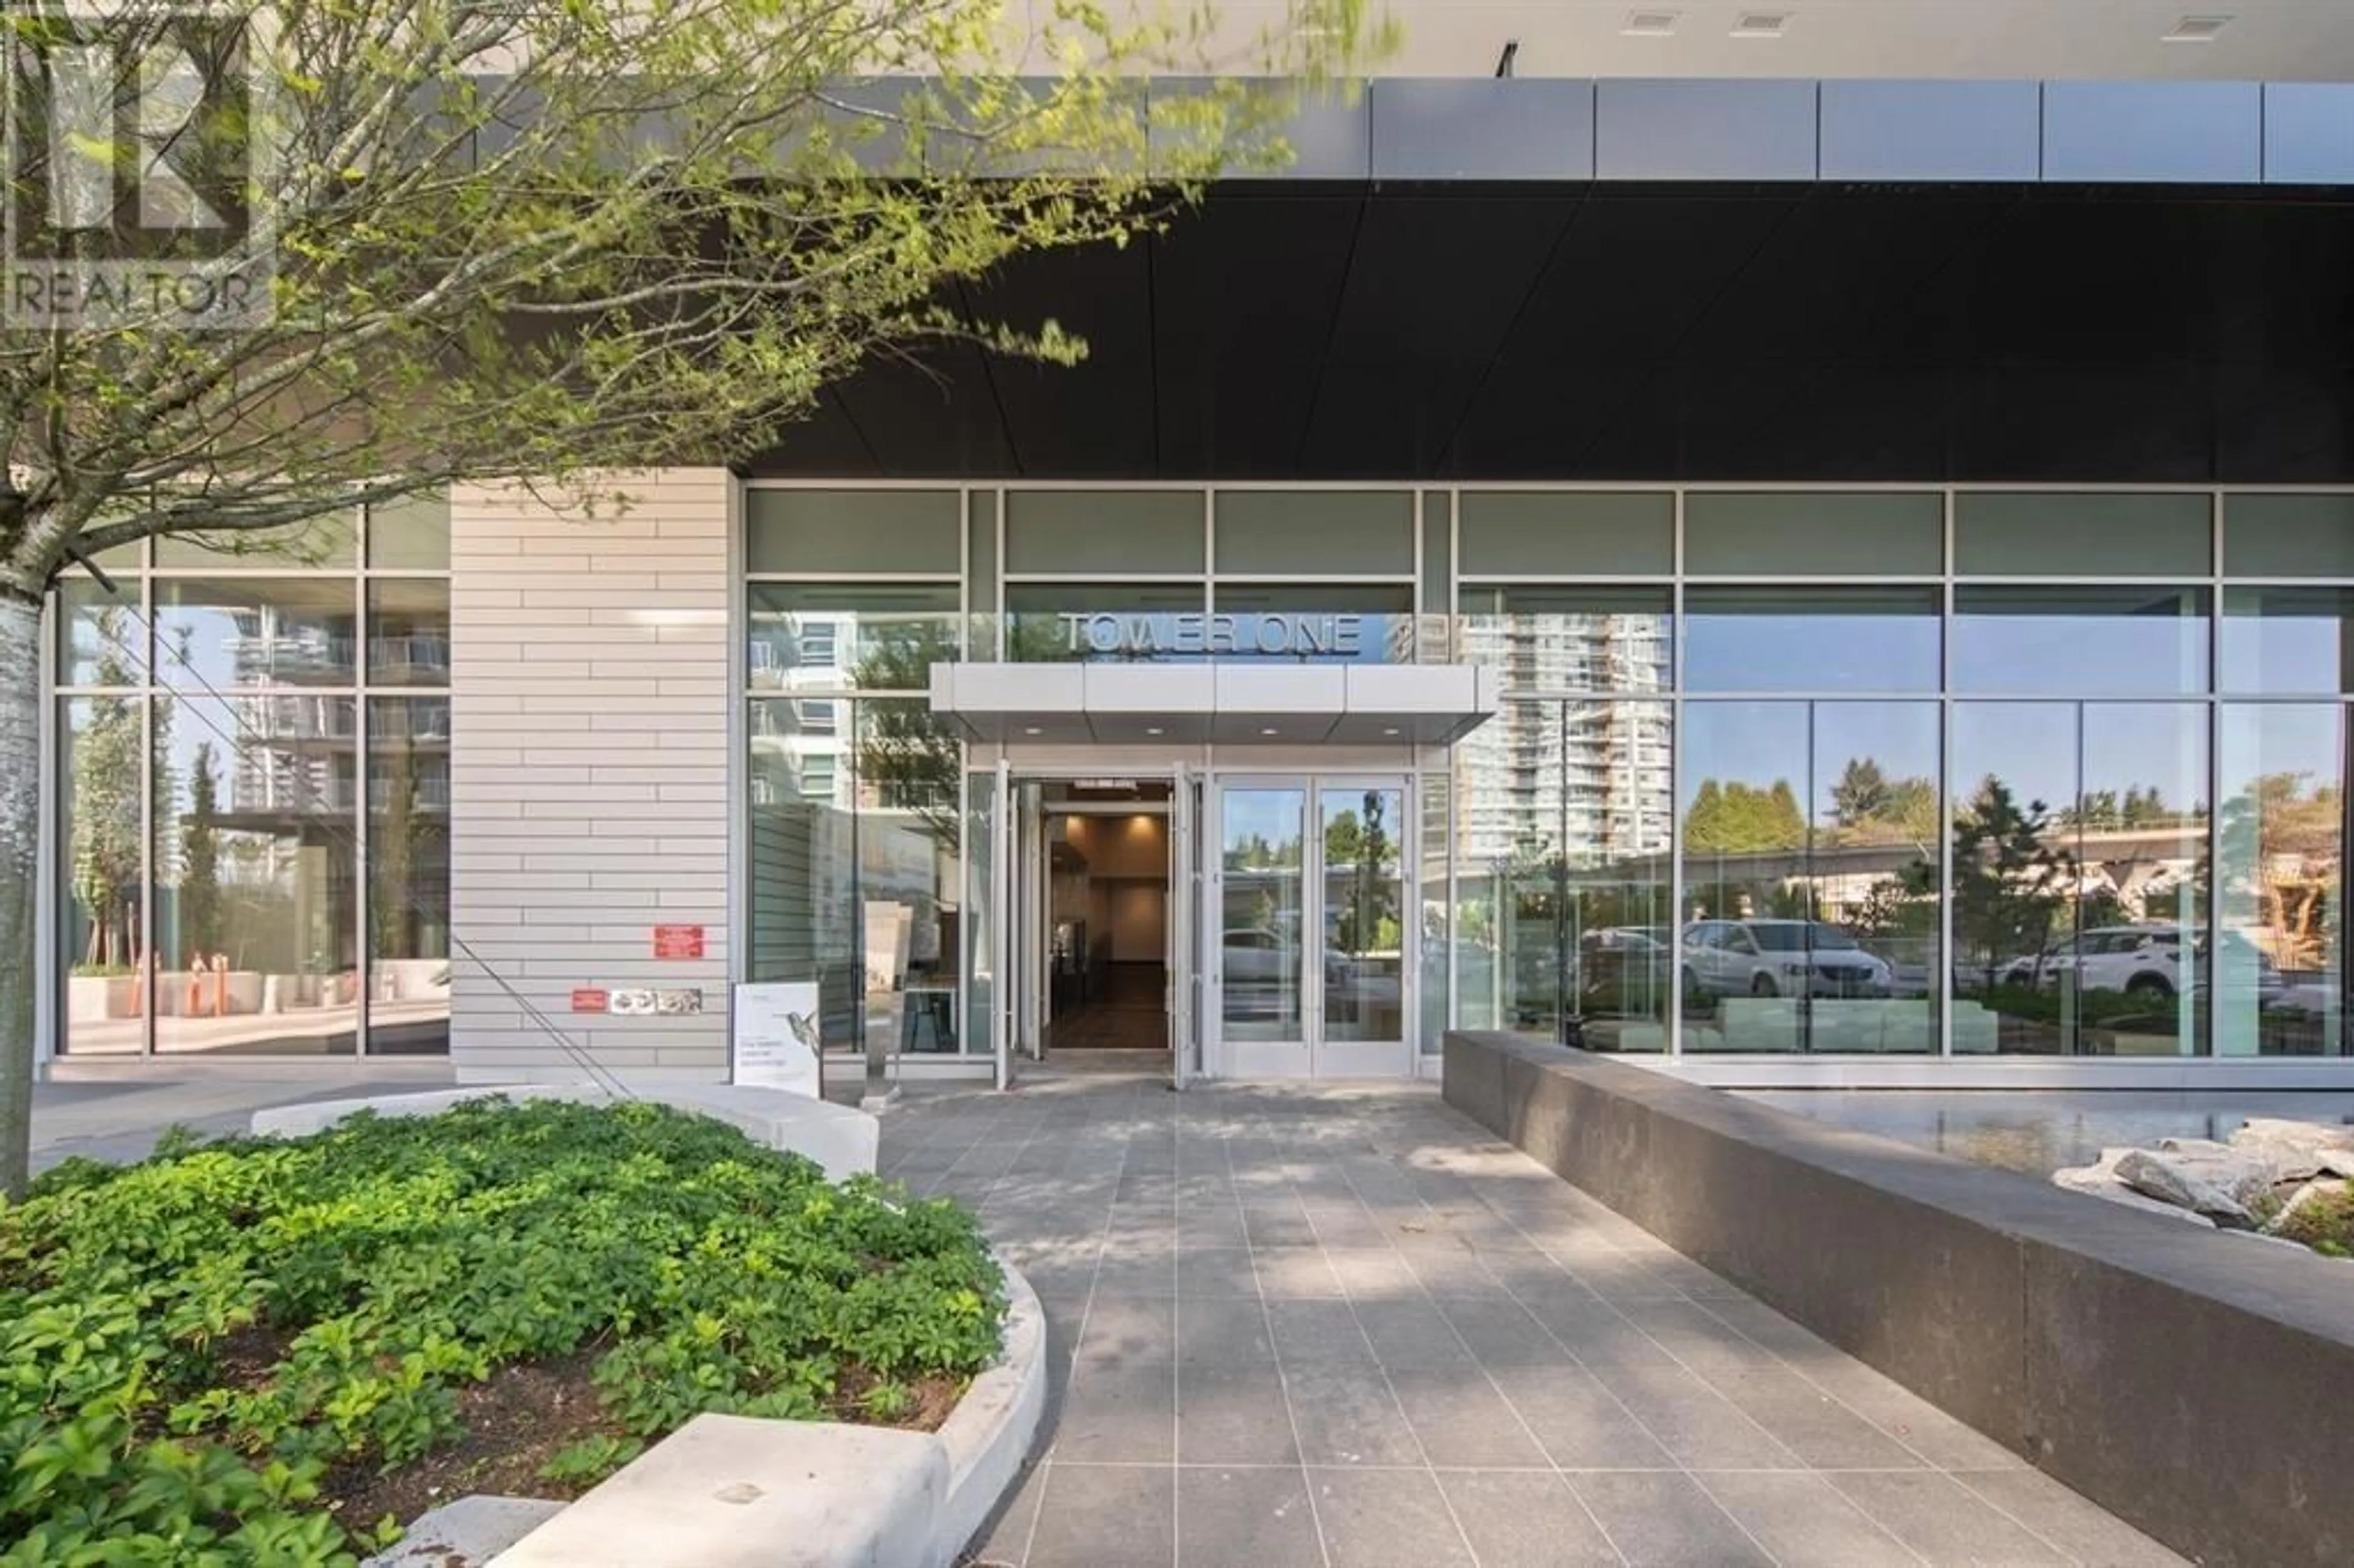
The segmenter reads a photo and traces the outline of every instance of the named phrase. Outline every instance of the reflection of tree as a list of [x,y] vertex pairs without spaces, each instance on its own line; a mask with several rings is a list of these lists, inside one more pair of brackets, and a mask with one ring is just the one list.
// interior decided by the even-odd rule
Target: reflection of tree
[[1363,850],[1363,832],[1354,810],[1343,810],[1328,820],[1325,825],[1325,856],[1328,865],[1354,865]]
[[[2055,822],[2043,801],[2032,800],[2022,808],[2006,783],[1988,776],[1965,808],[1957,810],[1954,839],[1953,917],[1956,937],[1963,953],[1983,966],[1985,984],[1991,988],[2002,965],[2012,957],[2044,951],[2061,923],[2077,874],[2074,857],[2045,842]],[[1911,867],[1907,890],[1919,896],[1935,894],[1937,873],[1934,863]]]
[[[102,969],[126,968],[133,961],[137,903],[142,874],[141,707],[136,698],[102,696],[87,701],[88,719],[73,740],[70,853],[73,887],[90,923],[82,966]],[[125,611],[111,604],[99,611],[95,629],[99,645],[90,677],[94,683],[110,686],[130,685],[133,677],[123,657]]]
[[1401,937],[1400,882],[1394,874],[1395,846],[1385,828],[1389,799],[1385,791],[1368,789],[1362,797],[1363,815],[1344,809],[1325,824],[1325,853],[1328,870],[1343,866],[1352,868],[1352,896],[1334,922],[1336,944],[1347,954],[1396,950]]
[[1878,879],[1844,912],[1843,922],[1857,937],[1884,942],[1893,938],[1922,938],[1936,933],[1939,907],[1934,885],[1936,873],[1932,865],[1926,877],[1901,875]]
[[1058,611],[1016,611],[1006,616],[1006,660],[1018,662],[1081,662],[1092,657],[1085,647],[1073,648]]
[[[950,854],[960,850],[962,827],[959,789],[964,764],[963,744],[944,727],[925,704],[910,701],[862,701],[856,705],[858,733],[855,762],[861,783],[872,789],[879,807],[909,811],[930,837]],[[929,687],[931,664],[955,660],[957,652],[954,621],[938,615],[868,618],[858,622],[858,655],[853,673],[858,688],[870,691],[919,691]]]
[[2312,785],[2307,772],[2278,772],[2256,777],[2222,803],[2220,817],[2221,856],[2237,907],[2232,911],[2232,922],[2269,934],[2274,961],[2285,969],[2327,968],[2330,922],[2341,876],[2344,796],[2335,784]]
[[181,835],[181,869],[177,904],[178,924],[189,967],[194,969],[197,956],[217,952],[221,939],[221,893],[219,876],[219,836],[216,755],[211,742],[204,741],[194,749],[189,784],[189,807]]
[[409,903],[422,832],[429,832],[418,812],[419,789],[414,743],[406,736],[376,764],[384,781],[384,807],[370,825],[370,852],[375,885],[372,909],[373,957],[376,959],[404,959],[422,956],[412,950]]
[[1938,798],[1935,783],[1928,778],[1889,779],[1876,759],[1862,758],[1850,759],[1830,792],[1832,820],[1829,836],[1837,842],[1853,844],[1917,843],[1925,847],[1935,842],[1939,830]]
[[1840,828],[1851,828],[1868,821],[1882,818],[1887,814],[1893,794],[1882,768],[1873,758],[1850,758],[1830,790],[1834,819]]
[[1299,870],[1301,865],[1301,847],[1297,838],[1288,838],[1279,845],[1272,843],[1263,834],[1254,832],[1230,839],[1227,853],[1227,869],[1231,871]]
[[2114,789],[2086,790],[2073,806],[2055,813],[2056,821],[2091,831],[2118,831],[2197,822],[2199,814],[2196,809],[2187,812],[2167,806],[2161,789],[2154,785],[2147,787],[2129,786],[2121,793]]
[[1685,843],[1688,851],[1716,853],[1742,853],[1802,847],[1807,836],[1805,819],[1793,788],[1787,779],[1776,779],[1770,789],[1761,789],[1737,780],[1722,785],[1712,779],[1701,781],[1685,821]]

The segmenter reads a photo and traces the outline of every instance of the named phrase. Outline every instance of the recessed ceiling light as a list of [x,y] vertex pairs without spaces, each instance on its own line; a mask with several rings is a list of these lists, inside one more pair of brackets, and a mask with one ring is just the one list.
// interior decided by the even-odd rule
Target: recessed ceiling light
[[1263,736],[1276,736],[1280,733],[1277,727],[1269,726],[1260,728],[1259,734]]
[[2227,15],[2184,16],[2172,30],[2161,36],[2161,41],[2167,43],[2205,43],[2213,41],[2232,19]]
[[1670,10],[1645,10],[1629,13],[1622,31],[1623,35],[1638,37],[1665,37],[1672,34],[1681,13]]
[[1042,726],[1024,726],[1023,734],[1030,736],[1036,736],[1043,734]]
[[1397,736],[1401,732],[1397,726],[1387,726],[1383,729],[1382,734],[1386,736]]
[[1790,13],[1773,11],[1751,11],[1739,14],[1732,30],[1732,37],[1743,38],[1777,38],[1783,36],[1790,20]]
[[1161,736],[1164,732],[1163,726],[1149,726],[1144,727],[1147,735],[1156,736]]

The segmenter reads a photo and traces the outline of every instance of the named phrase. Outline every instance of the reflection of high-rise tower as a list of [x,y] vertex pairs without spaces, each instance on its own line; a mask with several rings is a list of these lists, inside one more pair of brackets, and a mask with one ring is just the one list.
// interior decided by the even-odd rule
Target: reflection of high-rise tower
[[232,812],[303,820],[347,811],[354,806],[357,761],[353,705],[347,697],[321,695],[313,687],[350,684],[356,679],[354,616],[267,604],[224,609],[237,629],[225,641],[234,689],[270,689],[233,700],[237,758],[227,796]]
[[1613,696],[1550,701],[1506,700],[1500,714],[1458,743],[1462,858],[1476,863],[1564,852],[1573,866],[1603,864],[1667,852],[1670,835],[1670,710],[1663,698],[1669,683],[1667,621],[1662,614],[1523,613],[1467,616],[1460,622],[1459,657],[1499,669],[1506,694],[1610,693]]

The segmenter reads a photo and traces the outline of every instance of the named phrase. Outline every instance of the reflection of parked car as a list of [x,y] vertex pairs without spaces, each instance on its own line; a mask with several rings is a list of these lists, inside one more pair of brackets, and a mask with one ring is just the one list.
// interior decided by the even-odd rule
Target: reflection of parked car
[[1293,947],[1273,931],[1261,928],[1227,929],[1224,938],[1224,978],[1226,985],[1277,982],[1296,974]]
[[2081,990],[2105,990],[2167,997],[2176,993],[2180,980],[2182,932],[2180,927],[2137,926],[2092,928],[2062,939],[2042,952],[2015,959],[2004,969],[2003,983],[2015,986],[2056,986],[2070,979]]
[[[1299,945],[1287,936],[1261,927],[1236,927],[1225,931],[1223,945],[1223,981],[1230,991],[1257,987],[1279,990],[1299,985]],[[1328,946],[1324,953],[1324,976],[1328,989],[1345,984],[1352,979],[1359,964],[1348,955]]]
[[1845,928],[1825,922],[1791,919],[1759,919],[1744,921],[1703,920],[1686,927],[1682,943],[1682,980],[1687,1000],[1737,994],[1758,996],[1885,997],[1890,993],[1892,972],[1887,963],[1861,948]]
[[1582,1011],[1648,1012],[1664,1004],[1670,969],[1670,950],[1667,931],[1661,927],[1617,927],[1590,930],[1580,938],[1575,962],[1575,991]]
[[[2184,989],[2183,930],[2180,927],[2144,925],[2092,928],[2058,942],[2044,953],[2013,960],[2002,973],[2006,985],[2053,987],[2071,976],[2078,990],[2118,991],[2156,1000],[2172,998]],[[2285,988],[2273,960],[2237,932],[2224,933],[2224,957],[2236,975],[2254,974],[2254,991],[2259,1006],[2271,1006]],[[2204,991],[2209,964],[2199,963],[2190,990]],[[2193,945],[2194,958],[2208,959],[2210,946],[2203,938]]]

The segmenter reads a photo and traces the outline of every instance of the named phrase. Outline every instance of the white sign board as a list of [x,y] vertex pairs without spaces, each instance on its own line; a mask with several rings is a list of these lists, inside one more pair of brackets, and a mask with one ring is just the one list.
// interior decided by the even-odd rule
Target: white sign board
[[819,987],[814,981],[744,983],[735,986],[732,1014],[731,1079],[736,1085],[782,1089],[813,1097],[821,1097],[820,1053],[822,1049]]

